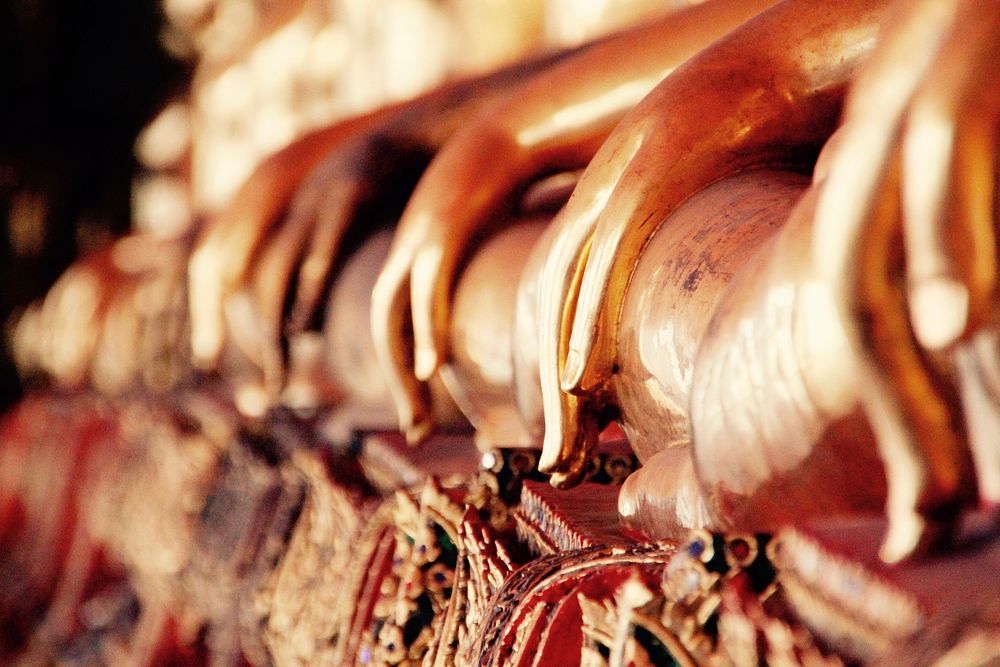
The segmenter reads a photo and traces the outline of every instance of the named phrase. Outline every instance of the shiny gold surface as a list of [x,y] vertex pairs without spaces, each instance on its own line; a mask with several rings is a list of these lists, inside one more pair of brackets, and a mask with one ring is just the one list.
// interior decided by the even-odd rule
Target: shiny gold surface
[[[689,416],[692,404],[692,384],[700,370],[706,342],[718,336],[716,318],[720,302],[731,288],[757,276],[752,272],[741,281],[738,275],[751,258],[784,224],[792,207],[808,183],[806,176],[768,169],[751,171],[719,181],[690,198],[670,216],[639,254],[623,301],[616,359],[619,369],[611,378],[610,391],[621,413],[620,421],[634,451],[644,463],[660,450],[691,443]],[[766,399],[750,395],[745,402],[751,412],[760,408]]]
[[[685,303],[668,326],[653,327],[655,333],[694,323],[697,354],[684,368],[690,371],[681,415],[691,429],[675,445],[690,452],[691,462],[668,448],[647,458],[646,464],[624,488],[618,504],[627,523],[649,534],[677,535],[680,528],[706,525],[749,530],[770,530],[785,523],[798,524],[814,518],[879,512],[885,501],[884,469],[860,406],[861,391],[856,359],[850,348],[829,287],[814,274],[810,259],[815,191],[798,200],[803,183],[781,187],[781,174],[758,172],[726,179],[700,193],[683,205],[645,249],[638,268],[665,249],[676,225],[694,205],[725,192],[732,203],[717,215],[731,228],[725,233],[718,227],[701,241],[712,248],[729,243],[744,225],[744,251],[725,253],[715,276],[707,269],[708,285],[695,287],[694,296],[706,301]],[[632,413],[623,407],[644,397],[634,388],[631,393],[618,392],[626,426]],[[631,440],[661,445],[655,427]],[[683,276],[674,276],[675,290],[688,282]],[[752,229],[770,216],[769,230]],[[624,374],[615,386],[629,385]],[[631,288],[625,304],[636,301]],[[684,243],[673,246],[683,255]]]
[[449,342],[453,354],[451,362],[444,367],[441,377],[475,428],[477,445],[484,450],[502,447],[537,447],[539,443],[521,416],[515,401],[515,348],[523,343],[515,336],[515,310],[521,269],[548,223],[547,219],[518,221],[481,246],[461,275],[456,286]]
[[[677,12],[660,21],[607,40],[562,67],[555,67],[463,128],[431,165],[407,206],[390,256],[376,286],[373,306],[374,330],[385,333],[376,346],[391,382],[404,429],[415,435],[428,431],[426,400],[419,382],[430,378],[448,357],[446,348],[451,287],[455,271],[471,239],[493,221],[492,212],[533,179],[552,170],[577,168],[586,164],[623,114],[677,65],[770,3],[722,1]],[[408,323],[412,319],[415,344],[413,358],[405,352]]]
[[821,4],[789,2],[772,9],[739,28],[678,70],[631,112],[593,160],[563,214],[567,234],[549,257],[542,307],[542,385],[546,411],[546,440],[542,466],[569,480],[575,477],[596,434],[593,428],[577,428],[577,424],[594,422],[601,406],[594,397],[605,387],[614,367],[621,300],[637,253],[662,221],[688,196],[721,176],[758,164],[806,163],[834,129],[846,85],[874,43],[880,15],[879,2],[839,3],[837,13],[828,12]]

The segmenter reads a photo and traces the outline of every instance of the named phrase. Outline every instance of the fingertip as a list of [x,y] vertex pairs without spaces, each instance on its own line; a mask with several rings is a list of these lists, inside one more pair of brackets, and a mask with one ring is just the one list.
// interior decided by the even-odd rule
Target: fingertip
[[558,488],[565,488],[573,485],[580,480],[582,453],[586,452],[586,445],[579,442],[580,431],[578,426],[571,420],[560,420],[563,422],[554,428],[546,427],[541,455],[539,459],[538,468],[540,472],[551,475],[551,483]]
[[417,446],[425,442],[429,437],[433,430],[433,421],[427,418],[422,418],[412,422],[410,425],[406,426],[402,429],[408,445],[413,446]]
[[417,379],[424,382],[429,381],[437,371],[440,364],[438,351],[431,346],[425,345],[419,345],[415,350],[414,355],[415,359],[414,368],[414,372]]
[[969,291],[965,285],[953,278],[938,276],[921,281],[911,290],[910,297],[911,320],[917,340],[926,348],[934,351],[946,348],[958,340],[966,329],[969,312]]
[[562,391],[571,393],[578,388],[583,372],[583,356],[580,351],[571,348],[568,352],[562,375],[561,374],[560,383]]
[[196,369],[202,371],[210,371],[215,370],[220,355],[221,347],[220,337],[215,332],[207,331],[207,327],[201,326],[197,330],[192,326],[191,349],[191,360]]
[[928,525],[916,512],[889,514],[889,527],[879,551],[879,559],[888,564],[897,564],[915,555],[926,540]]
[[552,474],[560,463],[563,437],[561,429],[553,428],[547,426],[543,438],[542,448],[538,463],[538,470],[545,474]]
[[571,466],[564,471],[553,473],[550,478],[550,485],[558,489],[566,489],[571,488],[577,485],[581,482],[586,470],[582,463],[574,462]]
[[560,385],[563,392],[577,396],[587,395],[597,390],[606,383],[612,372],[613,364],[605,362],[604,357],[598,357],[598,351],[593,345],[589,345],[585,348],[571,348],[567,356],[567,362],[560,380]]

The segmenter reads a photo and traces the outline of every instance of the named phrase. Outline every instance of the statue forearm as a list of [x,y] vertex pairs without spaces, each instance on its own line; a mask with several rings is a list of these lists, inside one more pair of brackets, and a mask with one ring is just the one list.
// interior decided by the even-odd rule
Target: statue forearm
[[[389,331],[385,340],[377,347],[389,374],[396,376],[397,400],[402,414],[421,413],[418,382],[431,377],[447,356],[450,292],[455,270],[473,238],[494,221],[494,216],[534,179],[561,169],[575,169],[587,163],[619,118],[668,72],[737,25],[772,3],[724,1],[686,9],[646,26],[608,39],[542,74],[466,126],[434,160],[407,206],[394,247],[375,292],[375,329]],[[407,345],[401,325],[412,316],[415,348],[413,358],[396,350]]]
[[840,3],[835,17],[821,5],[788,1],[755,18],[671,75],[634,109],[604,145],[583,177],[573,199],[562,214],[575,238],[550,256],[545,274],[549,283],[542,309],[542,369],[547,418],[545,465],[554,471],[562,470],[561,460],[575,459],[575,436],[564,438],[559,427],[566,393],[595,393],[606,383],[614,364],[617,325],[621,301],[636,255],[664,219],[692,193],[727,174],[758,165],[811,164],[818,149],[834,129],[848,82],[874,43],[881,15],[881,2]]

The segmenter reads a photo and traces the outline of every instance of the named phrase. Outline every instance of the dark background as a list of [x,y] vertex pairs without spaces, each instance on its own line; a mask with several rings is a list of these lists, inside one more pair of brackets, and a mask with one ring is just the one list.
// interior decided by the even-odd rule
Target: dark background
[[[108,235],[126,231],[130,225],[130,181],[136,169],[133,146],[137,133],[167,99],[178,92],[190,74],[190,64],[173,59],[161,48],[158,37],[164,22],[158,3],[151,0],[1,0],[0,5],[0,247],[0,325],[7,323],[17,309],[42,295],[77,254]],[[16,198],[31,194],[46,202],[38,242],[29,254],[17,254],[11,240],[10,212]],[[0,360],[0,409],[10,404],[21,390],[5,345]]]

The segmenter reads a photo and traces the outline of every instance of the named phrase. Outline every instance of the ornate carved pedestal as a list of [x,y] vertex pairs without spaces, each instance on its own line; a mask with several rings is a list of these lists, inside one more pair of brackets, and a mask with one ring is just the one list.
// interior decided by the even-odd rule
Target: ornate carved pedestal
[[[606,442],[592,463],[588,481],[571,491],[556,491],[536,470],[537,453],[516,448],[480,454],[465,436],[443,436],[422,449],[408,449],[396,435],[361,434],[346,448],[315,439],[310,424],[284,416],[264,428],[242,422],[203,395],[186,394],[171,411],[136,399],[112,403],[86,395],[31,397],[5,418],[4,472],[31,470],[2,499],[2,568],[3,637],[24,663],[58,660],[68,664],[116,663],[127,659],[146,664],[410,665],[649,665],[984,664],[1000,656],[999,546],[994,515],[973,516],[949,552],[888,569],[876,556],[882,521],[835,523],[770,535],[693,533],[682,544],[644,543],[618,529],[616,484],[637,464],[620,442]],[[42,468],[9,465],[24,455],[46,463]]]

